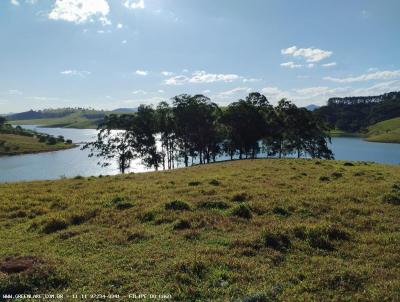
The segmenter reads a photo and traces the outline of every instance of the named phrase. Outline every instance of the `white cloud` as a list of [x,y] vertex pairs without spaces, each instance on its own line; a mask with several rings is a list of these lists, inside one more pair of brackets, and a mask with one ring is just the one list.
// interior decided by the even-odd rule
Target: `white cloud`
[[322,79],[338,83],[345,83],[362,82],[372,80],[385,80],[389,79],[400,78],[400,70],[397,70],[393,71],[380,71],[372,73],[365,74],[359,75],[361,76],[343,78],[325,77]]
[[189,82],[194,83],[203,83],[224,82],[231,82],[240,78],[241,77],[235,74],[216,74],[208,73],[205,71],[195,71],[189,81]]
[[330,63],[322,64],[322,67],[333,67],[337,65],[337,63],[336,62],[332,62]]
[[243,81],[245,83],[249,83],[258,82],[262,80],[263,79],[253,78],[244,78]]
[[156,92],[160,93],[164,93],[165,91],[161,89],[160,89]]
[[108,13],[109,15],[110,8],[106,0],[56,0],[56,1],[51,11],[48,15],[49,19],[56,20],[62,20],[79,24],[87,22],[94,22],[95,18],[100,21],[103,25],[110,25],[111,23],[107,18]]
[[16,89],[10,89],[9,91],[8,89],[8,94],[11,95],[20,95],[24,94],[20,91]]
[[33,96],[31,97],[27,97],[27,99],[30,99],[38,101],[55,101],[60,99],[56,97],[51,97],[37,96]]
[[61,71],[60,74],[70,76],[79,76],[83,77],[87,75],[90,75],[91,73],[92,72],[81,70],[63,70],[65,71]]
[[18,0],[12,0],[10,1],[12,5],[17,6],[21,5],[20,4]]
[[172,86],[182,85],[188,82],[189,78],[183,75],[178,75],[180,76],[176,76],[166,79],[165,82],[166,85],[174,85]]
[[117,27],[118,29],[122,29],[123,28],[123,24],[119,23],[118,22]]
[[315,64],[314,63],[310,63],[306,66],[309,68],[314,68],[315,66]]
[[236,95],[240,93],[249,93],[251,92],[251,88],[245,87],[239,87],[226,91],[219,93],[219,95],[224,96],[229,96]]
[[315,63],[313,62],[318,62],[326,58],[330,57],[333,53],[332,51],[328,51],[316,48],[298,48],[295,46],[293,46],[288,48],[280,50],[282,51],[280,52],[285,55],[290,55],[294,57],[303,57],[308,62]]
[[167,71],[163,71],[160,73],[164,76],[171,76],[175,74],[172,72]]
[[261,93],[265,95],[266,96],[268,100],[277,101],[283,98],[287,98],[288,96],[289,95],[277,87],[266,87],[261,89]]
[[281,65],[279,66],[290,68],[292,69],[297,68],[301,68],[302,66],[301,64],[297,64],[291,61],[288,62],[279,64]]
[[124,6],[127,8],[132,9],[144,9],[145,7],[145,5],[144,0],[140,0],[134,1],[136,0],[127,0],[124,2]]
[[165,84],[170,85],[182,85],[186,83],[193,83],[197,84],[204,83],[227,82],[232,82],[234,81],[242,78],[241,76],[234,74],[218,74],[208,73],[205,71],[196,71],[192,73],[190,77],[182,75],[175,76],[167,79],[166,81],[165,79]]
[[127,40],[122,40],[121,43],[123,44],[127,44]]
[[392,91],[400,90],[400,80],[396,80],[394,81],[383,82],[367,87],[360,88],[348,87],[350,86],[332,88],[325,86],[318,86],[287,90],[288,91],[282,90],[277,87],[264,87],[261,91],[268,99],[275,103],[284,97],[295,102],[299,106],[304,106],[312,103],[320,105],[326,104],[327,100],[332,97],[362,96],[378,95]]
[[136,72],[136,75],[144,76],[147,76],[148,75],[148,71],[140,70],[136,70],[135,74]]
[[147,94],[147,92],[143,90],[136,90],[131,92],[133,93],[131,94],[136,94],[134,95],[139,94],[143,94],[143,95]]

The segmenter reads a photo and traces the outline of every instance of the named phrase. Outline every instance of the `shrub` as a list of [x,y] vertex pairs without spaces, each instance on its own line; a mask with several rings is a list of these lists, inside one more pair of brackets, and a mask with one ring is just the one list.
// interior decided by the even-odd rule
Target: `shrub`
[[201,182],[197,181],[191,181],[193,182],[189,182],[188,185],[191,186],[197,186],[201,184]]
[[110,202],[117,208],[115,209],[122,210],[128,209],[134,206],[131,203],[127,202],[126,202],[120,197],[116,197]]
[[57,139],[54,137],[50,136],[49,138],[48,136],[47,143],[49,145],[53,145],[57,144]]
[[277,206],[279,207],[274,207],[273,209],[273,213],[277,215],[284,216],[282,217],[287,217],[291,215],[291,213],[286,209],[282,207]]
[[138,232],[130,233],[127,238],[128,241],[131,242],[137,243],[138,242],[146,240],[150,238],[150,236],[144,232],[140,232],[140,231]]
[[200,238],[200,233],[198,231],[194,230],[189,230],[184,233],[184,238],[187,240],[196,240]]
[[200,279],[204,278],[206,274],[208,271],[207,267],[203,262],[199,261],[194,261],[196,262],[186,262],[180,263],[177,265],[175,270],[179,273],[187,274],[191,277],[199,278]]
[[56,232],[67,228],[68,227],[68,223],[63,219],[57,218],[52,218],[51,220],[46,222],[43,226],[42,231],[43,233],[48,234]]
[[241,204],[233,209],[231,214],[232,216],[236,216],[242,218],[248,219],[252,218],[252,214],[251,211],[247,205]]
[[383,200],[386,204],[387,203],[394,205],[400,205],[400,193],[388,193],[383,196]]
[[332,241],[342,241],[349,240],[351,237],[349,233],[344,229],[343,229],[338,226],[324,225],[320,226],[316,226],[311,228],[302,227],[294,228],[294,233],[297,238],[307,241],[311,247],[326,250],[331,251],[335,249],[334,245]]
[[330,175],[334,178],[337,179],[342,177],[344,175],[342,173],[338,172],[334,172]]
[[263,246],[274,249],[280,251],[285,251],[290,248],[291,244],[291,243],[290,239],[288,235],[284,233],[280,233],[276,232],[266,231],[261,236],[261,241],[263,245]]
[[354,166],[354,164],[350,162],[346,162],[342,165],[347,166]]
[[173,227],[174,230],[180,230],[187,229],[191,228],[191,223],[187,220],[179,220]]
[[245,297],[240,301],[242,302],[271,302],[271,300],[269,296],[267,294],[263,293],[255,293],[250,295],[246,297]]
[[330,178],[326,176],[321,176],[319,179],[319,180],[324,182],[329,181],[330,181]]
[[247,193],[242,192],[242,193],[235,194],[232,198],[232,201],[239,202],[243,202],[247,200],[248,198],[248,197]]
[[348,270],[346,270],[339,272],[335,272],[329,275],[328,279],[323,281],[322,286],[327,288],[331,290],[338,290],[353,291],[357,291],[363,288],[364,284],[366,278],[364,274]]
[[396,191],[399,192],[400,192],[400,183],[396,183],[392,185],[392,190],[396,192]]
[[222,201],[202,201],[204,202],[200,202],[198,206],[199,208],[212,209],[225,209],[229,208],[229,206],[226,202]]
[[175,200],[170,202],[166,204],[165,205],[165,209],[168,210],[177,210],[181,211],[190,210],[190,206],[187,202],[179,200]]
[[154,220],[156,216],[157,215],[153,212],[147,212],[142,215],[141,215],[138,217],[141,222],[149,222]]
[[73,214],[69,219],[70,224],[74,225],[78,225],[83,223],[93,218],[97,215],[97,212],[95,211],[88,211],[88,212],[77,214]]
[[220,185],[220,181],[219,181],[215,179],[214,179],[210,181],[209,184],[215,186],[219,186]]
[[19,211],[14,212],[9,215],[9,218],[13,219],[16,218],[23,218],[28,216],[28,215],[25,211],[21,210],[17,210]]

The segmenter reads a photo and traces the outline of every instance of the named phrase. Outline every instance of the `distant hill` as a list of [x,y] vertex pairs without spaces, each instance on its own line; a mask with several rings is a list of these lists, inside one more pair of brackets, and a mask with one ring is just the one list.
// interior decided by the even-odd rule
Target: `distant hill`
[[60,109],[49,109],[36,111],[32,110],[26,112],[18,113],[6,116],[7,120],[11,122],[11,124],[18,125],[39,125],[47,127],[83,128],[97,128],[98,124],[103,120],[105,115],[110,112],[104,111],[100,111],[92,109],[78,108],[62,108]]
[[400,117],[396,118],[383,121],[368,127],[368,131],[366,135],[366,141],[373,141],[391,143],[400,143]]
[[132,113],[137,112],[138,108],[118,108],[113,110],[110,112],[117,113]]
[[46,127],[80,128],[97,128],[98,124],[103,121],[104,117],[108,114],[112,113],[117,114],[128,114],[137,112],[137,108],[119,108],[109,111],[81,108],[61,108],[59,109],[31,110],[24,112],[6,115],[7,120],[12,124],[17,125],[40,125]]
[[327,105],[316,109],[314,112],[320,116],[329,124],[334,128],[348,132],[366,132],[369,126],[385,120],[392,119],[400,116],[400,92],[391,92],[382,95],[374,96],[347,97],[341,98],[333,98],[329,99]]
[[58,109],[54,110],[50,109],[46,110],[41,110],[37,111],[31,110],[25,112],[10,114],[12,115],[7,115],[7,119],[10,120],[18,120],[35,119],[56,118],[64,117],[65,116],[78,111],[77,109],[68,108],[64,108],[62,109]]
[[320,108],[320,106],[313,104],[309,104],[311,105],[307,105],[305,108],[310,111],[313,111],[319,108]]

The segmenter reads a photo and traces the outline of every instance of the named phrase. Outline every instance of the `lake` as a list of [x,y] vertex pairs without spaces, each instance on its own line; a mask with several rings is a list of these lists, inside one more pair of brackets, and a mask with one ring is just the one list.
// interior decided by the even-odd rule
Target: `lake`
[[[58,179],[64,177],[85,176],[114,175],[120,173],[116,164],[114,161],[109,167],[102,167],[97,164],[99,160],[97,157],[88,158],[89,150],[82,151],[79,147],[71,149],[53,152],[35,154],[12,156],[6,156],[0,157],[0,182],[10,182],[26,180],[35,180]],[[336,137],[332,139],[332,143],[331,147],[337,160],[365,161],[370,161],[388,164],[400,164],[400,144],[390,144],[366,142],[359,138]],[[96,136],[97,131],[93,129],[40,128],[36,126],[22,126],[25,128],[34,130],[56,136],[61,135],[68,139],[72,139],[73,142],[78,143],[94,140]],[[150,170],[145,168],[139,159],[133,161],[131,167],[127,172],[145,172]],[[226,159],[222,157],[219,159]]]

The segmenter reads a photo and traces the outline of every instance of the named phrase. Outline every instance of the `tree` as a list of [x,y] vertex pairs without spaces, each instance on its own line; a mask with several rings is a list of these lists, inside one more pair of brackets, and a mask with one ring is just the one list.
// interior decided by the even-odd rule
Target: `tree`
[[168,169],[174,168],[174,154],[176,150],[176,143],[175,128],[176,130],[174,115],[172,109],[167,102],[160,102],[156,110],[156,116],[157,132],[160,133],[161,149],[162,149],[160,154],[164,171],[166,168],[166,162]]
[[[125,115],[120,117],[114,115],[106,116],[103,123],[99,125],[98,129],[97,140],[93,142],[86,143],[81,150],[90,149],[89,157],[95,156],[99,158],[104,158],[103,162],[99,161],[98,164],[104,167],[111,165],[110,161],[115,159],[117,160],[119,169],[121,173],[125,173],[126,169],[130,167],[131,160],[137,156],[135,146],[132,142],[133,139],[131,130],[129,132],[130,124],[126,122],[132,120],[132,116]],[[113,130],[115,129],[123,129],[121,130]]]
[[156,140],[155,136],[157,132],[156,115],[155,110],[150,106],[140,105],[138,111],[133,120],[133,127],[131,128],[133,140],[132,139],[133,146],[138,152],[144,164],[148,167],[154,167],[157,171],[161,163],[161,154],[157,151]]
[[0,115],[0,127],[4,125],[6,121],[6,118],[5,117]]
[[266,116],[269,114],[270,106],[265,96],[258,93],[252,93],[244,100],[240,100],[229,105],[227,109],[224,113],[221,120],[227,129],[227,137],[224,146],[228,146],[229,150],[227,150],[231,156],[238,151],[240,160],[245,154],[246,158],[250,155],[253,159],[259,151],[259,141],[267,135],[268,127]]
[[173,98],[173,111],[175,122],[175,133],[180,153],[184,160],[185,166],[188,166],[189,157],[196,158],[198,155],[200,164],[214,160],[219,150],[218,144],[220,143],[219,134],[217,125],[221,112],[219,108],[216,104],[211,102],[209,98],[202,95],[196,95],[192,96],[184,94]]

